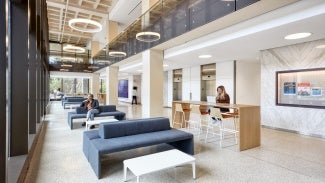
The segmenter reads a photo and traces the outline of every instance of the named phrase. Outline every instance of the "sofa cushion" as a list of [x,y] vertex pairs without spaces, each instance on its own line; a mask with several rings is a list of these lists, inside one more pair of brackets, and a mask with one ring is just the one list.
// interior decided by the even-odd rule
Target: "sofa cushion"
[[84,113],[82,114],[73,114],[70,116],[72,119],[81,118],[85,118],[86,116],[86,114]]
[[106,105],[102,106],[99,106],[99,111],[102,112],[111,112],[116,111],[116,106],[114,105]]
[[67,98],[66,101],[66,102],[70,103],[68,102],[81,102],[85,100],[85,98]]
[[121,137],[119,137],[108,139],[99,138],[97,139],[93,139],[92,142],[94,146],[99,152],[99,154],[104,154],[121,151],[135,148],[166,143],[184,140],[192,137],[194,135],[183,131],[172,129],[171,130],[167,130],[148,133],[139,134]]
[[83,114],[87,113],[87,110],[83,107],[77,107],[76,109],[76,113],[79,114]]
[[167,118],[160,117],[158,118],[154,118],[142,119],[134,120],[122,121],[114,123],[104,123],[100,124],[99,129],[99,136],[104,139],[114,138],[118,137],[127,136],[138,134],[147,133],[166,130],[170,130],[170,126],[169,119]]

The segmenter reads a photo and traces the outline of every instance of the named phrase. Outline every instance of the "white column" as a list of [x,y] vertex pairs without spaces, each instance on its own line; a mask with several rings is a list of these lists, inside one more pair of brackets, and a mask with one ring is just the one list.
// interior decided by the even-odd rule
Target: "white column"
[[163,101],[163,52],[156,50],[147,50],[142,53],[143,70],[142,81],[142,117],[154,117],[162,115]]
[[93,73],[92,76],[92,89],[91,93],[93,94],[96,99],[97,97],[98,92],[99,94],[100,86],[100,78],[98,73]]
[[110,66],[106,68],[106,104],[109,105],[118,105],[118,67],[112,66]]
[[227,62],[217,62],[216,65],[216,88],[221,85],[223,85],[225,88],[230,98],[230,103],[234,103],[234,65],[234,61],[231,61]]

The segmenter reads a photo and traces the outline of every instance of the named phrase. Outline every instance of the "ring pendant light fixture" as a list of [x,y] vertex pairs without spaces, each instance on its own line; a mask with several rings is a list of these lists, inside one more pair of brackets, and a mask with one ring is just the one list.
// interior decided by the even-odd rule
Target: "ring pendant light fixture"
[[136,34],[136,39],[140,41],[147,42],[152,42],[156,41],[160,39],[160,34],[156,32],[151,32],[147,31],[149,32],[140,32]]
[[121,51],[109,51],[108,55],[109,53],[109,56],[116,57],[125,57],[126,55],[126,53]]
[[85,48],[80,47],[71,45],[67,45],[63,47],[63,51],[77,53],[84,53],[85,52]]
[[[77,30],[83,32],[93,33],[100,32],[102,29],[102,25],[100,23],[93,20],[88,19],[76,18],[75,19],[71,19],[69,22],[69,25],[72,29]],[[94,26],[97,28],[85,28],[77,26],[76,24],[89,24]]]

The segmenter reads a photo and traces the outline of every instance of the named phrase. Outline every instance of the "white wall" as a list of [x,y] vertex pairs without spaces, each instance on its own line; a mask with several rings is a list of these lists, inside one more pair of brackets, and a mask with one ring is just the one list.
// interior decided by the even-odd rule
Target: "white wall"
[[260,63],[243,61],[237,61],[236,64],[236,103],[239,104],[260,105],[260,88],[261,78],[260,67]]
[[[191,67],[185,68],[183,68],[182,73],[182,100],[186,100],[199,101],[201,100],[201,67],[200,65],[198,66]],[[190,93],[192,94],[192,98],[190,100]]]
[[263,125],[279,128],[297,131],[304,134],[309,134],[325,136],[325,109],[302,108],[298,107],[276,106],[275,103],[275,71],[301,69],[325,67],[325,49],[317,49],[314,47],[325,43],[325,39],[320,41],[316,41],[284,47],[267,50],[261,52],[261,120]]
[[234,61],[228,61],[226,62],[217,62],[216,65],[216,88],[221,85],[223,85],[225,88],[230,98],[230,103],[234,103]]

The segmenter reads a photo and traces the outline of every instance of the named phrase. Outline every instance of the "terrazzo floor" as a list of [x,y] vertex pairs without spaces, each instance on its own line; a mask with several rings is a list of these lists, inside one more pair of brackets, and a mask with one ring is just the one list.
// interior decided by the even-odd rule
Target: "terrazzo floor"
[[[191,165],[186,165],[142,176],[141,177],[141,182],[153,183],[160,182],[172,183],[195,182],[209,183],[220,182],[272,182],[276,183],[301,182],[315,183],[325,182],[325,140],[316,138],[308,137],[286,132],[262,128],[262,144],[260,147],[240,152],[236,151],[236,146],[231,146],[220,149],[218,140],[210,140],[207,144],[201,139],[195,138],[195,153],[197,172],[197,176],[196,180],[192,180],[192,174]],[[85,129],[81,125],[82,120],[76,121],[73,131],[69,129],[67,122],[67,114],[71,109],[63,109],[60,102],[52,102],[50,108],[50,113],[46,117],[46,131],[38,166],[36,176],[30,179],[34,182],[45,183],[60,182],[64,183],[99,182],[107,182],[114,183],[123,182],[123,160],[169,149],[169,147],[163,145],[143,148],[116,153],[105,156],[102,160],[102,178],[98,180],[86,159],[82,151],[82,134]],[[141,105],[133,106],[121,103],[118,107],[118,110],[125,112],[128,119],[141,118]],[[136,182],[136,178],[132,173],[128,172],[128,178],[127,182]],[[164,116],[171,117],[171,109],[165,107],[163,111]]]

